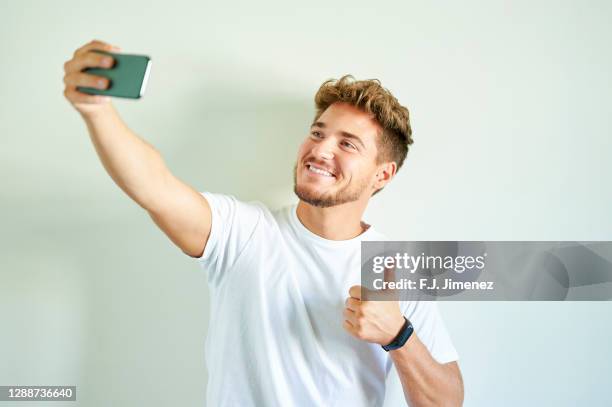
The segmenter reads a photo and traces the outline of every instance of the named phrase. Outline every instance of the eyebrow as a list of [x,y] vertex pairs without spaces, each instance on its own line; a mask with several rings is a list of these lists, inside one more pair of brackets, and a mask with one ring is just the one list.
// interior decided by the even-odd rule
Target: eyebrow
[[[340,131],[341,135],[347,138],[356,140],[365,150],[365,146],[361,138],[351,133],[344,131]],[[318,122],[314,122],[311,126],[311,128],[313,127],[326,128],[326,124],[324,122],[316,121]]]

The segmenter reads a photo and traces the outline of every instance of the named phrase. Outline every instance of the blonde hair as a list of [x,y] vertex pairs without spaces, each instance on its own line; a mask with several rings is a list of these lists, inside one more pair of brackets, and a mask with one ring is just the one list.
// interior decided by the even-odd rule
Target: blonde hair
[[329,106],[337,102],[343,102],[354,106],[367,113],[371,114],[382,128],[382,134],[377,139],[378,153],[377,164],[393,161],[397,164],[397,171],[401,167],[408,153],[408,148],[413,142],[408,109],[400,104],[390,91],[382,87],[379,79],[361,80],[355,80],[352,75],[345,75],[338,80],[330,79],[322,84],[315,96],[316,115],[315,122]]

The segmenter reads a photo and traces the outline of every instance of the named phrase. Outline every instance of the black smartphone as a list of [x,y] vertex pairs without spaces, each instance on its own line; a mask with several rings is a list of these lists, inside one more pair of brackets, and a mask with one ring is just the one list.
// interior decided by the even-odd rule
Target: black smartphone
[[107,89],[100,89],[88,87],[77,87],[78,91],[89,94],[111,96],[125,98],[139,99],[144,95],[151,69],[152,62],[148,56],[140,55],[120,54],[97,50],[91,51],[108,55],[114,58],[115,61],[113,66],[109,68],[85,68],[83,72],[108,78],[110,83]]

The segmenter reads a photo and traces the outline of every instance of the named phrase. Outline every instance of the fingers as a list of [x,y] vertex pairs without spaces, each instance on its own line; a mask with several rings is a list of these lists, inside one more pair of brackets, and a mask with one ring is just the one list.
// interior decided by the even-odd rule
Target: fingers
[[114,63],[114,58],[111,56],[93,52],[88,52],[88,53],[79,55],[68,61],[64,65],[64,70],[66,74],[70,74],[76,72],[80,72],[87,68],[111,68]]
[[98,40],[92,40],[92,41],[77,49],[74,54],[74,58],[80,56],[92,50],[99,50],[111,52],[112,51],[120,51],[120,47]]
[[113,57],[108,55],[98,53],[92,51],[99,50],[109,52],[115,52],[120,51],[119,47],[107,43],[99,40],[94,40],[75,50],[72,58],[64,63],[64,76],[63,81],[65,85],[64,95],[72,104],[79,103],[84,103],[95,104],[108,102],[109,98],[101,95],[91,95],[78,91],[76,87],[89,87],[103,90],[108,88],[110,84],[107,78],[83,72],[87,68],[111,68],[115,62]]
[[347,308],[346,307],[343,311],[343,315],[344,319],[354,325],[356,324],[356,313],[353,311]]
[[348,331],[351,332],[355,331],[354,330],[354,327],[349,321],[345,320],[343,322],[343,328]]
[[108,88],[109,82],[108,78],[103,77],[84,73],[72,73],[64,77],[64,83],[70,87],[76,88],[76,86],[90,87],[100,89],[104,89]]
[[361,300],[362,296],[361,294],[362,294],[361,286],[357,285],[350,287],[349,292],[350,297],[360,300]]
[[360,302],[361,301],[354,298],[350,297],[346,299],[345,304],[346,308],[351,309],[349,310],[355,311],[358,309]]
[[345,300],[345,306],[346,306],[343,310],[343,316],[344,320],[343,323],[343,327],[348,331],[352,333],[357,325],[357,313],[354,311],[358,310],[361,301],[355,298],[349,297]]

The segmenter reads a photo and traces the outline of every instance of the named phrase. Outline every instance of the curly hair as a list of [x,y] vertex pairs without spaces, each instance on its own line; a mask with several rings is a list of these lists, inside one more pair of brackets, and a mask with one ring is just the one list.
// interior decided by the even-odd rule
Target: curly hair
[[377,139],[378,154],[377,159],[377,164],[392,161],[396,162],[397,170],[400,169],[408,153],[408,148],[413,142],[408,109],[400,104],[390,91],[382,87],[379,79],[361,80],[355,80],[352,75],[345,75],[338,80],[330,79],[322,84],[315,96],[316,115],[315,122],[329,106],[336,102],[343,102],[354,106],[367,113],[371,114],[382,128],[382,134]]

